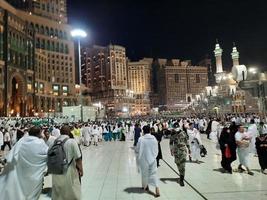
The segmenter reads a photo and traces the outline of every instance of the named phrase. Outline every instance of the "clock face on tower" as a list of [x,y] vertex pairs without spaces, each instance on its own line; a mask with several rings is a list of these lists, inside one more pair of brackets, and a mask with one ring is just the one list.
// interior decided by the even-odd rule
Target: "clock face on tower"
[[244,80],[246,80],[247,76],[247,69],[245,65],[236,65],[238,66],[234,66],[232,69],[233,79],[238,82]]

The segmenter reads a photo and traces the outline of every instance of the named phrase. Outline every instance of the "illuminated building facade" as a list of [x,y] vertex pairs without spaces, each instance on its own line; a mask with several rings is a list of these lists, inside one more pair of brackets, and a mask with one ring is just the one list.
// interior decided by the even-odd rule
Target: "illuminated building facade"
[[150,100],[149,98],[151,90],[151,68],[152,58],[151,60],[147,59],[144,59],[137,62],[129,62],[128,65],[128,81],[129,89],[131,92],[132,90],[135,97],[135,103],[132,111],[133,115],[142,115],[146,114],[150,112]]
[[[1,115],[26,116],[49,111],[58,112],[62,112],[62,106],[73,105],[77,105],[77,97],[75,87],[75,75],[74,44],[70,36],[71,27],[67,24],[61,23],[57,20],[46,17],[40,15],[36,15],[32,12],[27,12],[13,7],[3,0],[0,6],[1,11],[0,28],[1,33],[0,40],[0,46],[1,52],[0,58],[1,74],[1,87],[2,91],[1,96],[3,100],[0,106],[1,111]],[[12,4],[16,6],[15,1]]]
[[120,115],[128,115],[132,112],[131,110],[134,103],[133,93],[128,89],[128,69],[127,64],[126,51],[124,47],[117,45],[109,45],[105,47],[95,45],[91,47],[87,47],[83,48],[82,53],[82,81],[88,89],[92,99],[92,103],[101,103],[106,109],[106,111],[109,116]]

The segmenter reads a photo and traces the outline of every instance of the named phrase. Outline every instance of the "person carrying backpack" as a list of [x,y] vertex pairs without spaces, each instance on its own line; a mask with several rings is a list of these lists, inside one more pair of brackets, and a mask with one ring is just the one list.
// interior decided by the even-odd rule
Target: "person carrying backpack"
[[52,200],[77,200],[81,199],[81,178],[83,174],[82,155],[78,145],[75,139],[70,138],[70,126],[65,125],[60,129],[61,136],[54,142],[53,146],[49,149],[48,154],[48,172],[52,174]]

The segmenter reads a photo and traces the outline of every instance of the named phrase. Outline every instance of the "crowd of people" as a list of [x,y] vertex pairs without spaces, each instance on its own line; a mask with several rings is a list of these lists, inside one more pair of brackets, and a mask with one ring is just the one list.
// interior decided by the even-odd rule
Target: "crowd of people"
[[[261,119],[256,115],[239,116],[233,115],[227,115],[220,119],[212,117],[193,117],[174,119],[138,119],[99,121],[82,123],[66,122],[66,119],[48,119],[24,118],[10,119],[6,118],[0,119],[0,134],[1,160],[0,164],[3,168],[0,178],[0,195],[7,200],[39,199],[42,189],[44,176],[48,173],[52,175],[52,200],[71,199],[81,199],[81,179],[83,175],[82,154],[81,147],[98,146],[99,142],[126,141],[132,141],[137,159],[137,167],[141,173],[143,190],[149,191],[149,186],[155,186],[155,197],[160,196],[157,168],[160,167],[160,161],[163,157],[161,149],[161,142],[163,138],[169,138],[170,153],[173,157],[180,175],[179,184],[184,187],[185,169],[186,160],[200,164],[201,159],[207,152],[202,142],[204,133],[214,143],[214,153],[221,150],[221,164],[223,173],[233,173],[232,162],[239,158],[238,172],[246,172],[250,175],[254,174],[250,169],[249,156],[257,156],[262,173],[267,175],[267,127],[265,119]],[[6,190],[5,187],[13,187],[14,191]]]

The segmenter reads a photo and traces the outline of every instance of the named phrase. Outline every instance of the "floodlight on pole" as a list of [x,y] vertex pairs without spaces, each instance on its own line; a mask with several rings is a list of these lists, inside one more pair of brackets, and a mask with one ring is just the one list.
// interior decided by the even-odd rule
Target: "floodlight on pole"
[[78,55],[79,67],[78,65],[79,69],[79,82],[80,86],[79,97],[79,101],[81,109],[81,120],[83,123],[83,116],[82,95],[81,86],[82,82],[81,67],[81,39],[87,37],[87,33],[84,30],[80,29],[75,29],[70,32],[72,33],[70,33],[73,38],[77,38],[78,42]]
[[75,38],[83,38],[87,37],[87,34],[84,30],[80,29],[75,29],[71,31],[71,36]]

